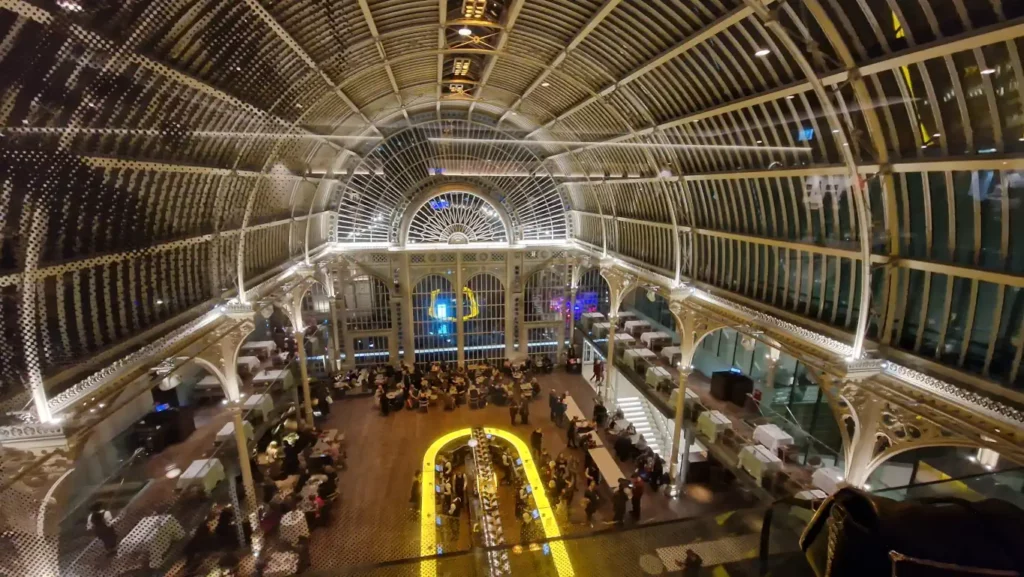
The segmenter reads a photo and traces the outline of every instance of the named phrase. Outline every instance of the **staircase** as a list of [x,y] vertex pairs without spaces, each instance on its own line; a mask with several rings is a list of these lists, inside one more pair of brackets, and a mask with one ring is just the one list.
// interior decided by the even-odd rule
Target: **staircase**
[[630,396],[617,398],[618,408],[622,410],[626,419],[633,424],[637,432],[643,436],[652,450],[664,459],[671,441],[671,436],[665,436],[664,416],[650,405],[649,401],[641,396]]

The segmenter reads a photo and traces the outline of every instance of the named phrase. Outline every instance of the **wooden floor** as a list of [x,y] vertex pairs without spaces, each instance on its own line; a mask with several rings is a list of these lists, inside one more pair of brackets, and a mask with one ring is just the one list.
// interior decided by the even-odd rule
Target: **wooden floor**
[[[528,442],[531,431],[540,426],[544,434],[544,445],[553,456],[568,449],[583,463],[582,451],[566,448],[565,429],[556,427],[549,419],[547,393],[552,388],[571,395],[586,415],[592,412],[594,391],[581,377],[562,373],[541,376],[542,396],[531,403],[530,425],[510,425],[507,407],[495,406],[474,410],[464,406],[450,412],[431,407],[428,413],[401,411],[383,417],[369,397],[345,399],[334,403],[324,427],[338,429],[345,432],[348,450],[348,470],[342,473],[339,484],[341,497],[334,505],[329,526],[313,531],[310,544],[312,570],[339,569],[356,565],[363,566],[419,556],[419,529],[416,515],[410,507],[410,493],[413,476],[430,444],[440,435],[456,429],[475,426],[494,426],[511,430]],[[688,517],[711,515],[753,505],[753,499],[737,490],[721,494],[690,486],[687,498],[672,500],[650,491],[644,496],[642,523]],[[593,531],[584,522],[580,491],[575,499],[567,521],[561,521],[564,535]],[[611,518],[610,499],[606,499],[595,518],[597,529],[606,529],[603,521]],[[519,527],[503,513],[503,524],[511,542],[518,541]],[[621,464],[624,474],[629,472],[628,464]]]

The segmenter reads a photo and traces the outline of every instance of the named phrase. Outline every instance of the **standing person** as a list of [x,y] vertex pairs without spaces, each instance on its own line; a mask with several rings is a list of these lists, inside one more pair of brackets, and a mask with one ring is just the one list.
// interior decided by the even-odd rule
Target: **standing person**
[[570,448],[577,448],[576,437],[577,426],[577,422],[576,417],[572,417],[569,423],[567,431],[567,446]]
[[422,472],[418,469],[414,474],[413,482],[411,487],[410,500],[412,507],[415,511],[419,511],[421,500],[421,480]]
[[632,511],[631,511],[634,521],[639,522],[641,514],[641,500],[645,489],[643,480],[638,470],[631,479],[632,485],[632,495],[631,499],[632,503]]
[[549,395],[549,402],[550,418],[553,423],[556,419],[556,405],[558,402],[558,397],[556,393],[555,389],[551,388]]
[[600,385],[603,380],[604,366],[603,362],[600,360],[595,360],[593,367],[593,374],[590,380],[596,384]]
[[621,525],[623,524],[626,511],[626,505],[629,500],[629,496],[626,491],[626,488],[621,482],[619,486],[613,494],[613,511],[614,515],[613,520],[614,524]]
[[460,499],[460,502],[464,502],[465,498],[465,493],[466,479],[464,474],[462,472],[455,474],[454,487],[456,496]]
[[514,400],[511,400],[509,404],[509,410],[511,425],[514,426],[516,425],[516,417],[519,411],[519,407]]
[[512,460],[507,450],[502,452],[501,458],[499,462],[502,473],[502,477],[500,481],[500,485],[510,485],[511,483]]
[[531,447],[535,456],[540,455],[542,447],[543,434],[541,429],[537,427],[531,434]]
[[593,514],[597,509],[600,501],[600,497],[598,493],[596,483],[592,482],[588,486],[584,496],[583,504],[586,517],[586,521],[592,528],[593,524]]
[[519,407],[519,414],[522,424],[527,425],[529,424],[529,403],[525,398]]
[[657,491],[662,482],[662,478],[664,474],[664,461],[660,455],[655,455],[650,478],[650,483],[654,491]]
[[567,472],[565,479],[565,485],[562,493],[561,500],[566,502],[567,506],[571,506],[576,490],[576,478],[574,473]]
[[555,422],[560,427],[564,421],[567,408],[567,404],[565,401],[567,395],[564,392],[556,401],[554,409]]
[[115,530],[113,526],[113,519],[111,514],[108,510],[104,509],[100,503],[94,503],[90,509],[90,513],[87,518],[87,530],[91,530],[95,535],[103,544],[108,556],[115,556],[117,549],[117,539]]

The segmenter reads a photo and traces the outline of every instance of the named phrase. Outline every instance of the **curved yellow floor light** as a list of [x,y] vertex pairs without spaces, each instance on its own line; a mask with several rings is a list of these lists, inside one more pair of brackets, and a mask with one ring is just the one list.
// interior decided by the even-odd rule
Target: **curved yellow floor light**
[[[435,467],[437,454],[448,444],[458,439],[471,436],[472,428],[465,428],[447,434],[436,440],[428,449],[423,457],[421,503],[421,556],[426,557],[438,555],[436,501],[435,496],[436,474]],[[546,539],[550,540],[560,538],[560,530],[549,502],[538,470],[534,463],[528,446],[517,435],[500,429],[484,428],[486,434],[505,440],[514,447],[520,458],[529,484],[533,489],[533,493]],[[549,543],[552,557],[559,577],[571,577],[575,575],[563,541],[556,540]],[[436,577],[437,573],[435,559],[421,561],[420,577]]]

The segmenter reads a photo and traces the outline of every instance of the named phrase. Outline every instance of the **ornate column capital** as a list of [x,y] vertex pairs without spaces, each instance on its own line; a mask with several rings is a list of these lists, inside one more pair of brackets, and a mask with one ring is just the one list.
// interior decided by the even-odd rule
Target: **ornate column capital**
[[615,267],[614,261],[607,259],[602,261],[600,273],[608,284],[610,293],[611,303],[610,311],[617,312],[625,295],[637,285],[637,276],[621,270]]

